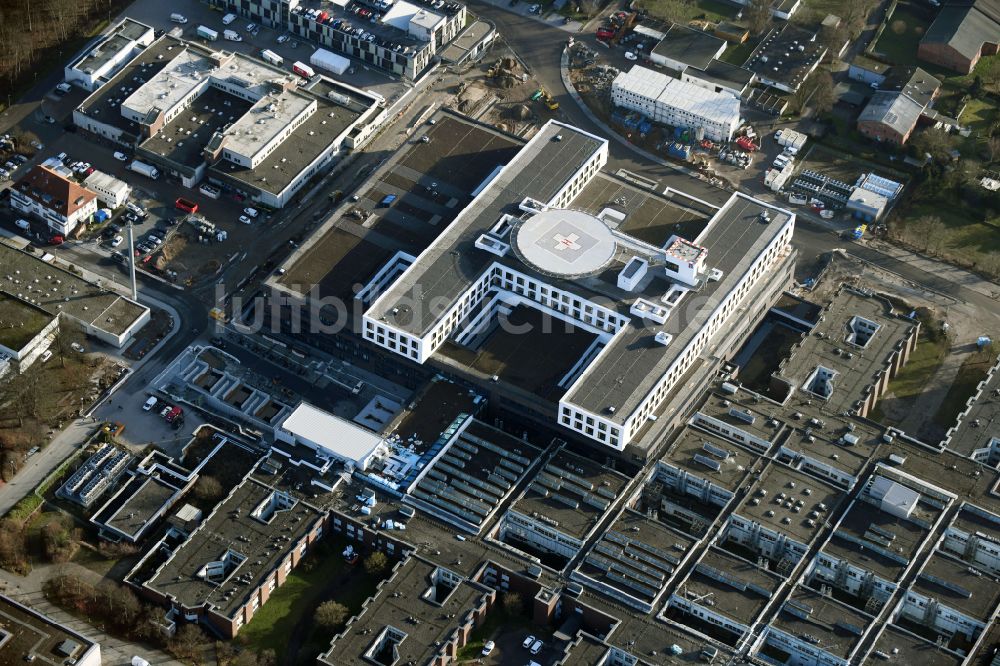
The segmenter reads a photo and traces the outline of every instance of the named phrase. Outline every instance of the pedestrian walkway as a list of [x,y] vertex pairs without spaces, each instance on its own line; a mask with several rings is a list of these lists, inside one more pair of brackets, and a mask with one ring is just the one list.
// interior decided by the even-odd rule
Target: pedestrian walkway
[[0,569],[0,587],[7,596],[47,616],[54,621],[100,644],[102,663],[117,666],[131,663],[131,658],[137,654],[155,666],[185,666],[162,650],[117,639],[99,630],[85,621],[72,615],[51,603],[45,598],[42,589],[45,582],[56,575],[64,574],[75,575],[95,585],[104,580],[99,574],[74,563],[58,565],[42,565],[34,567],[28,575],[22,577]]

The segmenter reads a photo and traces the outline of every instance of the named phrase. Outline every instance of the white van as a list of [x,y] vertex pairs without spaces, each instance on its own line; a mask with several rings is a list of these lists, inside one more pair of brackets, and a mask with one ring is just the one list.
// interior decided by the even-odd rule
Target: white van
[[16,220],[15,225],[19,228],[26,231],[30,231],[30,223],[26,220],[24,218]]
[[170,16],[170,20],[175,23],[181,24],[185,24],[189,21],[185,16],[179,13],[172,13]]
[[223,34],[224,38],[229,41],[237,42],[241,42],[242,38],[238,32],[231,30],[225,30]]
[[230,13],[223,16],[222,23],[225,25],[229,25],[233,23],[238,17],[234,14]]
[[56,91],[60,94],[65,94],[71,91],[72,87],[68,82],[62,82],[56,86]]

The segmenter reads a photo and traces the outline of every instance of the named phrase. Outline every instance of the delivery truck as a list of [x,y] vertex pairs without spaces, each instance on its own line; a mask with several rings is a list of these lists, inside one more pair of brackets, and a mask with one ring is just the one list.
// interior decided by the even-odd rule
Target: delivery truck
[[350,66],[350,62],[347,58],[323,49],[318,49],[310,56],[310,63],[314,66],[327,70],[337,75],[342,75]]
[[152,179],[157,179],[159,175],[158,171],[154,166],[135,160],[129,165],[129,169],[135,172],[146,176]]
[[311,79],[315,76],[315,72],[310,66],[296,60],[292,67],[293,72],[307,79]]
[[196,30],[196,34],[200,37],[208,41],[214,41],[218,39],[218,32],[212,29],[202,25],[200,25]]
[[265,61],[274,65],[279,66],[283,63],[283,58],[275,52],[268,50],[263,50],[261,53],[261,58]]

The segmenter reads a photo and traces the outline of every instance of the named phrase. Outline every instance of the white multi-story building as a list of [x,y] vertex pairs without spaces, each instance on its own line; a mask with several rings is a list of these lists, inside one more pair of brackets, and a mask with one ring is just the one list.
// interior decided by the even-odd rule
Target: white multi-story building
[[[567,208],[607,160],[607,141],[568,125],[551,120],[479,193],[455,221],[374,302],[364,316],[363,336],[377,345],[422,364],[452,335],[460,344],[483,329],[500,308],[525,304],[597,335],[601,351],[580,364],[558,405],[558,424],[621,451],[654,414],[698,356],[740,332],[758,313],[747,318],[745,310],[768,300],[761,293],[788,271],[776,269],[787,264],[795,215],[737,193],[724,205],[693,241],[673,236],[662,249],[615,231],[595,216]],[[617,303],[601,303],[580,282],[622,260],[622,252],[648,259],[643,288],[635,289],[636,262],[623,263]],[[665,293],[653,281],[654,273],[668,283]],[[688,303],[687,295],[699,291],[698,303]],[[517,218],[509,212],[515,204],[522,215]],[[742,325],[727,327],[738,316]],[[747,234],[747,219],[755,221]]]
[[14,210],[36,217],[45,222],[54,234],[63,235],[69,234],[81,223],[88,223],[97,209],[97,195],[51,169],[37,165],[11,188],[11,204]]
[[701,86],[674,78],[635,64],[628,72],[621,72],[612,83],[611,94],[612,102],[617,106],[640,112],[653,121],[662,124],[704,131],[704,136],[715,141],[730,141],[739,125],[740,113],[740,100],[732,95],[707,89]]
[[321,76],[305,85],[301,78],[271,64],[239,54],[213,50],[167,35],[154,42],[74,111],[74,123],[83,130],[133,148],[138,160],[156,165],[162,174],[178,179],[185,187],[195,187],[204,179],[265,206],[279,208],[287,204],[308,180],[329,166],[344,148],[360,148],[386,119],[385,100],[380,96]]
[[112,209],[116,209],[124,205],[131,193],[131,188],[126,182],[100,171],[94,170],[84,181],[84,186],[95,193],[99,202]]
[[80,57],[64,68],[65,81],[75,85],[92,92],[105,83],[127,62],[135,57],[154,41],[154,28],[129,18],[125,18],[105,34],[101,40]]

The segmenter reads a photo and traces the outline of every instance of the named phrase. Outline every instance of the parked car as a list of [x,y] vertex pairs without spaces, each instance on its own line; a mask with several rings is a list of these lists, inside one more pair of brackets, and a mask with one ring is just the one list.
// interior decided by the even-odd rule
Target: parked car
[[143,405],[143,411],[150,411],[158,403],[158,399],[154,396],[150,396],[147,400]]
[[526,637],[522,643],[522,648],[528,648],[537,640],[532,634]]
[[536,640],[534,644],[531,646],[530,651],[533,656],[539,653],[543,647],[543,642],[540,640]]
[[256,218],[259,213],[256,209],[251,207],[248,207],[243,209],[243,213],[252,218]]
[[124,162],[127,162],[129,158],[125,153],[119,151],[115,151],[113,155],[116,160]]
[[53,353],[51,350],[47,350],[39,357],[41,363],[45,363],[46,362],[52,357]]
[[121,235],[117,235],[111,240],[110,244],[112,248],[117,248],[123,243],[124,239]]
[[495,642],[491,640],[485,643],[482,652],[482,656],[486,656],[490,655],[493,651],[495,647]]
[[72,342],[70,346],[71,346],[72,349],[78,353],[84,353],[85,350],[83,346],[77,342]]
[[248,217],[246,215],[242,215],[238,218],[240,222],[247,225],[252,224],[252,220]]
[[627,50],[624,54],[625,59],[630,61],[634,61],[638,59],[637,55],[633,52]]

